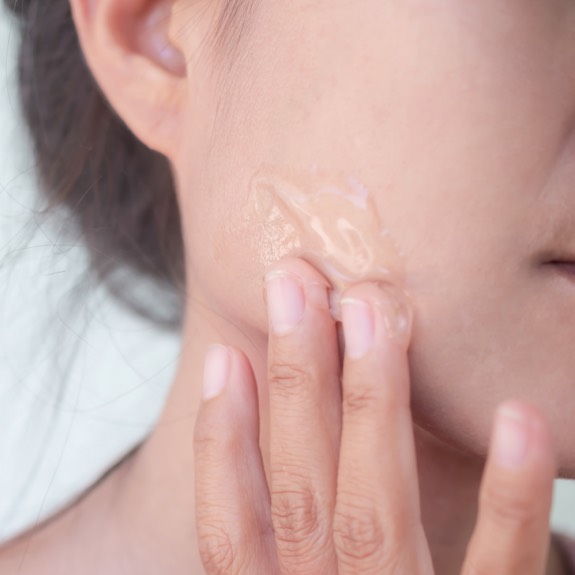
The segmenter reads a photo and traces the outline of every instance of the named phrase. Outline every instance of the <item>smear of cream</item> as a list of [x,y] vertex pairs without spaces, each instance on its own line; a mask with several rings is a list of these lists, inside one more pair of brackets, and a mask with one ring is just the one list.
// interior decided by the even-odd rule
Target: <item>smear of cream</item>
[[[382,222],[372,198],[364,185],[351,176],[337,182],[319,175],[315,169],[308,174],[288,177],[277,170],[265,169],[255,174],[250,185],[248,200],[244,208],[243,218],[245,223],[256,236],[256,250],[261,264],[267,267],[284,256],[292,255],[304,258],[322,272],[331,283],[336,294],[340,294],[347,286],[358,281],[378,281],[403,286],[403,255]],[[339,319],[339,308],[335,303],[332,312]]]

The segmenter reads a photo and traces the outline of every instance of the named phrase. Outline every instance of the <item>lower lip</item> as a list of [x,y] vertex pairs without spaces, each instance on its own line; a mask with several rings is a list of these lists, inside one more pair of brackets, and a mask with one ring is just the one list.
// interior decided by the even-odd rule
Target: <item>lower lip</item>
[[575,281],[575,261],[551,261],[550,263],[557,271],[563,275],[567,276],[571,281]]

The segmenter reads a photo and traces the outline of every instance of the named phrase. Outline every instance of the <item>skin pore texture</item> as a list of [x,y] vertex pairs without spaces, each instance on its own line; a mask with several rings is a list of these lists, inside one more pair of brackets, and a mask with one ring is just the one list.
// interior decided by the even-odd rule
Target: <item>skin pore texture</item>
[[[168,156],[174,171],[183,224],[188,288],[180,365],[164,413],[149,440],[121,472],[109,507],[119,525],[136,525],[138,548],[152,560],[157,549],[173,549],[174,574],[180,564],[200,566],[200,560],[190,541],[195,540],[192,443],[205,354],[210,343],[240,347],[251,361],[259,392],[262,446],[268,445],[266,366],[268,327],[262,281],[268,266],[283,255],[300,255],[318,268],[338,293],[347,284],[366,279],[392,283],[409,294],[414,320],[409,358],[423,521],[437,574],[458,574],[477,513],[477,496],[494,410],[505,398],[519,397],[537,404],[550,424],[562,476],[575,476],[575,456],[571,439],[575,431],[575,282],[565,261],[575,259],[575,72],[575,3],[570,0],[355,0],[264,0],[235,3],[237,23],[227,33],[212,30],[219,1],[72,0],[87,61],[114,108],[144,143]],[[159,34],[183,58],[169,57],[169,67],[153,55]],[[138,477],[118,500],[116,492],[131,476]],[[144,28],[153,41],[134,33]],[[105,488],[90,499],[101,502]]]

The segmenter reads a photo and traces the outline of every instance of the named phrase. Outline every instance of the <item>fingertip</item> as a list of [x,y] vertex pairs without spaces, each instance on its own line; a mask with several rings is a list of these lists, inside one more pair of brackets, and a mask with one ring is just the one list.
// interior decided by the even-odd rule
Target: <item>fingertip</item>
[[408,345],[411,339],[413,322],[413,308],[407,292],[394,284],[379,282],[365,282],[346,289],[341,300],[342,304],[357,302],[364,302],[370,305],[375,312],[381,316],[382,320],[381,324],[387,338]]
[[229,386],[234,389],[247,386],[255,380],[250,361],[242,351],[232,346],[220,344],[212,344],[208,346],[205,356],[204,363],[202,386],[202,396],[204,401],[208,401],[217,397],[223,393]]
[[[209,411],[214,414],[213,403],[222,406],[229,404],[233,411],[246,410],[252,411],[257,403],[257,386],[250,361],[242,351],[232,346],[219,344],[212,344],[207,348],[204,363],[202,386],[202,410],[205,411],[210,406]],[[224,397],[228,397],[230,401],[220,402]]]
[[202,387],[202,396],[204,401],[209,401],[217,397],[223,392],[227,385],[229,380],[231,368],[231,359],[229,347],[219,344],[213,344],[208,347],[205,357],[204,364]]
[[525,410],[519,409],[515,406],[511,405],[506,405],[499,408],[497,412],[495,428],[493,437],[491,454],[494,461],[499,467],[512,470],[520,470],[527,463],[532,447],[532,441],[529,418]]
[[331,282],[314,267],[304,259],[292,256],[288,256],[272,264],[266,271],[264,279],[264,285],[268,278],[272,278],[277,275],[290,274],[301,279],[302,283],[309,284],[317,283],[324,286],[329,289],[332,288]]
[[501,404],[497,410],[489,449],[486,473],[483,484],[482,493],[487,506],[504,516],[510,514],[516,518],[535,517],[545,518],[549,512],[552,499],[554,480],[557,472],[554,448],[549,428],[541,411],[534,405],[521,400],[510,400]]
[[257,398],[258,393],[255,375],[250,360],[244,352],[237,348],[230,346],[228,348],[231,360],[230,383],[232,389],[238,392],[244,397],[247,395],[249,399]]
[[206,352],[202,386],[202,398],[196,419],[195,432],[200,444],[211,443],[202,440],[212,440],[221,445],[221,449],[228,449],[224,446],[237,446],[237,441],[240,434],[248,441],[252,441],[259,432],[259,416],[257,387],[249,359],[243,352],[233,346],[217,344],[209,345]]
[[526,465],[541,464],[544,459],[547,468],[554,470],[555,460],[554,447],[548,422],[540,409],[535,405],[524,400],[512,399],[501,403],[497,408],[491,446],[491,454],[495,462],[502,467],[512,470],[519,470]]

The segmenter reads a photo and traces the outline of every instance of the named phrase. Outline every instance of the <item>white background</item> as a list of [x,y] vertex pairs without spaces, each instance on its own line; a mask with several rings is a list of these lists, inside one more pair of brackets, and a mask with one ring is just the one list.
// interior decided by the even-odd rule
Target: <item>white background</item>
[[[77,314],[70,314],[72,288],[87,264],[82,246],[65,247],[59,244],[59,222],[49,225],[34,215],[35,192],[32,157],[27,149],[16,102],[14,61],[18,32],[3,12],[0,17],[0,482],[0,540],[8,538],[54,512],[90,486],[100,475],[146,436],[160,411],[170,385],[177,362],[179,339],[174,335],[161,333],[113,304],[105,292],[97,287],[79,295],[80,305]],[[575,533],[575,490],[571,482],[558,482],[553,517],[554,528]]]

